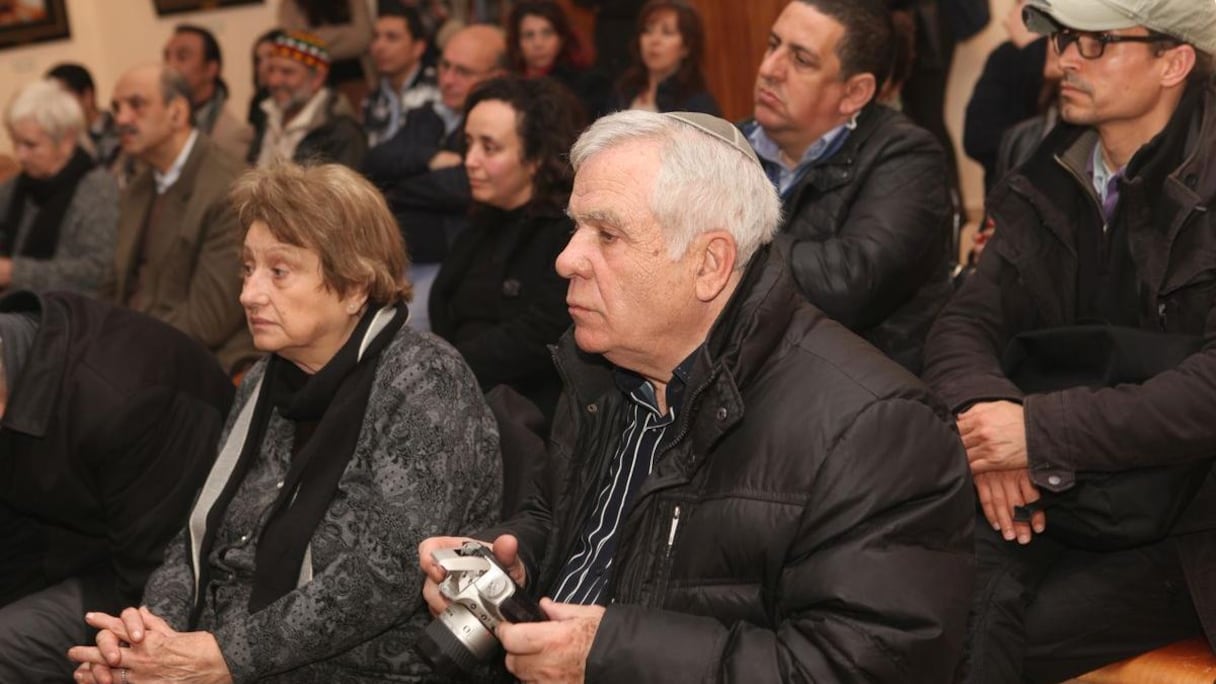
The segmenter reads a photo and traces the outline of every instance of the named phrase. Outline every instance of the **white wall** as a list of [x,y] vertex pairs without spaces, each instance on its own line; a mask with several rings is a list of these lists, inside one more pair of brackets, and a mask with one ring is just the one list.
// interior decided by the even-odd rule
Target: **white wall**
[[[204,26],[213,32],[220,43],[224,59],[224,77],[229,85],[236,112],[243,119],[252,88],[250,49],[257,36],[274,25],[277,0],[266,0],[257,4],[157,17],[151,0],[65,0],[71,31],[71,38],[0,51],[0,106],[5,105],[19,88],[43,75],[51,66],[64,61],[77,61],[89,69],[97,85],[99,107],[107,106],[114,83],[125,70],[140,63],[159,61],[162,49],[176,24],[187,22]],[[0,125],[0,153],[12,153],[7,131]]]
[[1003,25],[1003,20],[1016,0],[990,0],[992,20],[983,32],[957,47],[954,58],[947,91],[946,104],[946,124],[955,142],[964,197],[969,215],[974,219],[982,212],[983,196],[983,171],[981,166],[966,156],[961,143],[965,108],[989,53],[1008,37]]

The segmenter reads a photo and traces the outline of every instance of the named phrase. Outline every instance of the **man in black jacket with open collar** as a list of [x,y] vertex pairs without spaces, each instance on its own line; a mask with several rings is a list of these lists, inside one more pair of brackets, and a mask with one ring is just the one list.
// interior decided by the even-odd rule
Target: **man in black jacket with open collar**
[[31,683],[71,681],[73,665],[66,657],[66,648],[88,641],[90,629],[84,622],[85,611],[113,612],[139,601],[148,575],[161,563],[164,546],[179,529],[216,453],[216,443],[234,392],[231,381],[204,347],[166,324],[137,313],[74,294],[16,292],[0,300],[0,331],[4,376],[0,392],[0,549],[0,681]]
[[[1063,493],[1085,485],[1086,476],[1211,459],[1216,453],[1216,222],[1209,208],[1216,197],[1216,89],[1212,82],[1212,54],[1216,49],[1216,6],[1209,0],[1030,0],[1025,14],[1029,28],[1049,35],[1063,71],[1059,124],[1031,157],[991,192],[986,212],[996,231],[979,264],[936,323],[926,346],[925,378],[956,414],[985,516],[976,525],[979,572],[969,648],[970,682],[1056,681],[1200,632],[1201,620],[1210,638],[1216,634],[1216,484],[1211,477],[1165,539],[1141,539],[1124,548],[1096,551],[1088,547],[1128,528],[1126,519],[1100,539],[1063,539],[1050,507],[1031,520],[1015,521],[1014,507],[1039,500],[1043,492]],[[1003,359],[1015,335],[1097,324],[1144,334],[1186,336],[1207,342],[1198,352],[1142,381],[1097,388],[1082,386],[1023,395]]]
[[784,218],[778,243],[787,254],[794,279],[806,299],[914,373],[919,373],[925,335],[949,295],[953,210],[948,188],[952,177],[945,154],[931,133],[913,124],[907,117],[874,101],[888,75],[895,41],[885,0],[791,0],[771,28],[768,48],[756,78],[754,118],[741,126],[782,198]]
[[[575,325],[554,353],[564,385],[550,439],[548,482],[536,486],[515,517],[480,535],[528,592],[538,596],[551,621],[498,627],[509,670],[521,680],[631,682],[946,681],[958,664],[973,570],[971,548],[974,501],[967,484],[962,449],[947,412],[913,376],[803,300],[781,255],[768,246],[780,216],[777,195],[743,136],[725,121],[703,114],[626,111],[600,119],[577,142],[570,157],[577,172],[568,210],[577,227],[555,266],[569,282],[567,301]],[[436,585],[443,575],[430,554],[462,540],[435,537],[420,546],[421,564],[430,577],[423,593],[434,611],[445,607]]]

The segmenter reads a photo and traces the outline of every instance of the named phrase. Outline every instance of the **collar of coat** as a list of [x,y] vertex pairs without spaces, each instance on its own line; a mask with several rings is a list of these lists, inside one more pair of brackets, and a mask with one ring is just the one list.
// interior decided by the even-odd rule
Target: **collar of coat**
[[[700,406],[710,395],[724,411],[713,417],[717,427],[711,431],[696,430],[695,438],[711,440],[743,416],[742,393],[770,358],[785,335],[796,310],[802,301],[789,272],[785,253],[774,244],[760,248],[751,259],[738,286],[711,329],[705,343],[694,353],[685,396],[688,405],[679,421],[697,420]],[[555,360],[565,380],[565,389],[582,408],[600,404],[606,396],[620,392],[613,380],[613,365],[600,355],[584,353],[576,347],[572,328],[563,336],[555,352]]]

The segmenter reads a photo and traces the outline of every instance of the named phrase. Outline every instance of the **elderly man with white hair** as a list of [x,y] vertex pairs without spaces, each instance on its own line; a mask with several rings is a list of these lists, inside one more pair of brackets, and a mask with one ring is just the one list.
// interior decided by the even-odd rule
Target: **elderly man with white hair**
[[94,294],[111,275],[118,216],[118,188],[113,178],[78,144],[85,127],[82,110],[74,97],[52,81],[36,81],[21,89],[6,107],[4,118],[22,173],[0,185],[0,289],[69,290]]
[[[726,122],[706,114],[627,112],[600,119],[571,151],[576,177],[568,208],[577,228],[555,267],[569,282],[567,300],[574,325],[554,354],[565,385],[551,434],[549,480],[535,488],[516,517],[479,534],[524,590],[540,600],[548,621],[497,628],[510,672],[524,681],[688,682],[699,681],[948,681],[960,657],[973,570],[971,542],[974,499],[968,489],[964,453],[945,409],[911,374],[806,302],[771,242],[779,220],[779,200],[745,138]],[[446,609],[437,584],[446,575],[431,554],[466,540],[440,536],[419,546],[432,611]]]

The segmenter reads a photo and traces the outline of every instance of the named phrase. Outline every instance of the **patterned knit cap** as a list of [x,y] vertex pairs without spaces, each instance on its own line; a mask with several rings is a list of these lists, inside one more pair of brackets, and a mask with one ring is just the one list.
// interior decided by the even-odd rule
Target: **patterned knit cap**
[[314,34],[304,31],[288,31],[275,38],[273,56],[288,58],[299,62],[310,68],[329,67],[330,63],[330,56],[325,41]]

